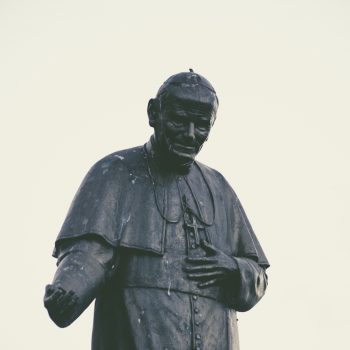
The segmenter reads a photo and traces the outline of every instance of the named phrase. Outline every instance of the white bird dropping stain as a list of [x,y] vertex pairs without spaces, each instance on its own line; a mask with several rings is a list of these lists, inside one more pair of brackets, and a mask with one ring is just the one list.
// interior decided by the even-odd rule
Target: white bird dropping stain
[[171,295],[171,291],[170,293],[171,287],[171,280],[169,280],[168,291],[167,289],[167,294],[170,298]]
[[167,260],[165,261],[166,267],[166,268],[168,275],[168,287],[167,294],[170,298],[171,294],[171,286],[172,282],[171,281],[171,277],[168,269],[169,261]]
[[138,321],[139,325],[141,322],[141,320],[145,312],[144,310],[141,310],[141,314],[137,321]]

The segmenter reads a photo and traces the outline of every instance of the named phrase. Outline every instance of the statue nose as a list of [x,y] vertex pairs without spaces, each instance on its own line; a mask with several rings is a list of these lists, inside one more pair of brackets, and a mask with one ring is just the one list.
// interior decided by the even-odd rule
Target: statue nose
[[191,121],[188,125],[187,132],[186,130],[186,135],[187,139],[192,140],[194,140],[195,136],[194,123],[192,122]]

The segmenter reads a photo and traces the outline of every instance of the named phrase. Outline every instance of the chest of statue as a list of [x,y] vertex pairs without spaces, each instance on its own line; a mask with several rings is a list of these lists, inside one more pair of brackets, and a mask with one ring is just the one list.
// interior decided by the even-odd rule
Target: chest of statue
[[[174,245],[185,246],[190,251],[200,245],[200,240],[204,239],[220,248],[228,254],[233,254],[231,238],[229,235],[228,220],[224,201],[220,193],[225,189],[220,189],[215,182],[208,180],[202,173],[198,167],[193,166],[191,172],[185,176],[170,174],[161,174],[156,171],[145,173],[145,169],[138,169],[138,173],[133,173],[133,179],[124,205],[121,226],[121,236],[119,244],[122,247],[136,249],[162,255],[171,249],[169,245],[172,240]],[[181,242],[181,238],[185,235],[174,234],[174,227],[180,227],[184,232],[188,232],[188,237]]]

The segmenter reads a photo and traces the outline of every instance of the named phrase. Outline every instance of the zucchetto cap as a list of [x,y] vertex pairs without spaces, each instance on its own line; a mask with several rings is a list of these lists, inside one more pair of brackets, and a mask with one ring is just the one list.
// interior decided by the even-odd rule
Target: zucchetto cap
[[199,74],[194,72],[191,68],[189,72],[183,72],[173,75],[166,80],[159,89],[157,93],[157,97],[161,96],[165,92],[172,88],[172,87],[176,87],[184,89],[202,89],[200,88],[208,89],[212,93],[216,95],[215,90],[210,82],[205,78]]

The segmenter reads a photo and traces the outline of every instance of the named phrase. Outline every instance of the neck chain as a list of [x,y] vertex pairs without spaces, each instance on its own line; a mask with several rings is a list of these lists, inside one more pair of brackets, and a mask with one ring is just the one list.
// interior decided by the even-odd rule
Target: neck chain
[[158,197],[156,191],[157,185],[154,177],[152,173],[150,165],[147,151],[145,145],[143,150],[148,172],[152,185],[156,206],[159,213],[164,220],[169,223],[178,223],[186,210],[190,210],[192,214],[196,217],[201,224],[208,227],[212,225],[215,221],[216,211],[213,193],[201,169],[196,162],[194,162],[200,173],[208,189],[210,197],[213,210],[213,217],[211,222],[207,222],[203,219],[203,215],[202,210],[199,204],[196,196],[186,176],[183,176],[193,198],[198,211],[199,215],[193,212],[187,205],[187,200],[184,204],[181,194],[180,188],[177,179],[176,182],[177,188],[181,205],[182,211],[176,218],[167,218],[165,214],[166,208],[165,205],[162,211],[159,204]]

